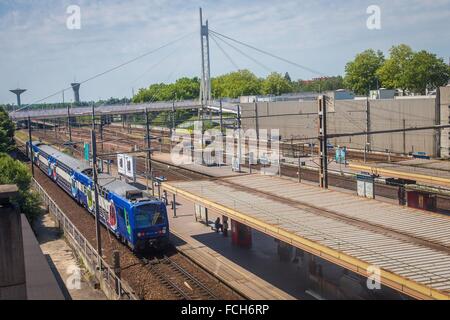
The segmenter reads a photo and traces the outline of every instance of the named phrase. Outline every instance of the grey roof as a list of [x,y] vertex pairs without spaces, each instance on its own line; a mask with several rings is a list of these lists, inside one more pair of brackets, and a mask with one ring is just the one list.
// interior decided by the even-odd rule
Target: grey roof
[[119,179],[108,174],[104,174],[102,173],[98,175],[98,182],[99,186],[103,187],[109,191],[121,196],[126,197],[126,192],[129,191],[137,191],[141,192],[141,190]]
[[82,172],[87,169],[91,169],[89,162],[81,160],[76,159],[52,147],[48,145],[43,144],[39,144],[38,147],[43,151],[60,161],[62,162],[72,169],[77,171]]
[[[141,190],[111,175],[102,173],[98,175],[98,184],[109,191],[121,196],[126,197],[127,191],[141,191]],[[62,162],[71,168],[80,172],[87,169],[91,169],[91,167],[87,161],[79,160],[72,157],[63,153],[56,149],[48,145],[42,144],[38,144],[39,148],[50,155]]]

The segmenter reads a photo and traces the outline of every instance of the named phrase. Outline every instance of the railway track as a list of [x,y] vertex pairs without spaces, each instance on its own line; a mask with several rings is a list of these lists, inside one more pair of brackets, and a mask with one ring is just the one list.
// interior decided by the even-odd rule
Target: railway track
[[[183,180],[183,181],[204,178],[213,178],[209,176],[183,168],[178,167],[171,165],[168,169],[168,164],[161,162],[152,159],[153,167],[159,169],[154,173],[163,172],[163,175],[173,180]],[[337,174],[329,174],[329,182],[330,186],[356,191],[356,179],[350,177]],[[377,184],[375,190],[375,195],[391,199],[398,199],[398,189],[399,188],[383,184]],[[438,212],[445,214],[450,213],[450,199],[439,194],[437,197],[437,204]],[[282,164],[281,167],[282,175],[288,177],[297,178],[298,168]],[[302,179],[309,181],[318,181],[318,172],[304,168],[302,171]],[[145,173],[145,159],[141,158],[138,158],[137,163],[137,169],[138,173]],[[116,142],[116,146],[122,150],[126,150],[126,148],[130,148],[130,144],[122,141]],[[121,136],[127,134],[122,132],[121,132]],[[254,169],[258,169],[258,166],[254,166]],[[84,136],[85,132],[80,134]],[[87,132],[85,137],[88,138]]]
[[[120,250],[122,264],[128,267],[122,272],[124,277],[142,299],[196,300],[235,300],[245,299],[245,297],[206,271],[177,250],[176,248],[171,246],[166,253],[171,256],[156,257],[150,254],[136,256],[126,247],[120,244],[115,237],[111,236],[106,228],[102,227],[102,231],[104,255],[111,261],[113,250]],[[66,210],[74,223],[88,239],[94,241],[95,237],[94,223],[91,216],[41,171],[35,167],[35,177],[41,184],[47,188],[49,193],[54,195],[61,207]],[[21,160],[27,162],[25,145],[17,138],[17,147],[21,154]]]
[[156,258],[152,260],[148,260],[147,258],[141,258],[143,263],[160,281],[163,284],[177,297],[182,300],[218,300],[219,298],[204,284],[180,265],[170,258],[166,256],[162,258]]

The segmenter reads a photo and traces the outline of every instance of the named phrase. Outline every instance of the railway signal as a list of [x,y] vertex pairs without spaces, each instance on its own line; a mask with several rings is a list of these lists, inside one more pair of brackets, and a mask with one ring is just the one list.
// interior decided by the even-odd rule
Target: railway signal
[[31,168],[32,176],[34,179],[34,172],[33,155],[32,138],[32,133],[31,120],[29,115],[28,117],[28,125],[29,143],[29,157],[31,161]]

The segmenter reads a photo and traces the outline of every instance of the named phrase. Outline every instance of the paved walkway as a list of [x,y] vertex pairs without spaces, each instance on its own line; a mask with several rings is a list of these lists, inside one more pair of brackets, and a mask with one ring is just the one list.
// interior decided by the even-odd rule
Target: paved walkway
[[[296,299],[276,286],[287,286],[290,291],[297,291],[293,287],[295,276],[286,278],[283,269],[287,266],[280,262],[276,254],[276,243],[261,234],[254,235],[254,246],[250,249],[239,248],[233,245],[230,237],[225,238],[222,234],[216,232],[204,224],[195,221],[194,208],[194,203],[177,197],[177,215],[175,219],[169,205],[170,225],[174,243],[180,251],[190,257],[214,275],[249,298],[255,300],[265,300],[269,299],[282,300]],[[209,212],[209,221],[215,220],[216,216],[213,212]]]
[[[88,275],[78,261],[72,250],[62,237],[54,222],[48,213],[42,216],[41,220],[34,224],[34,228],[42,251],[47,258],[52,269],[58,280],[59,284],[63,291],[66,299],[79,300],[107,300],[102,291],[94,289],[87,279]],[[78,287],[76,279],[78,274],[81,275],[80,281]]]

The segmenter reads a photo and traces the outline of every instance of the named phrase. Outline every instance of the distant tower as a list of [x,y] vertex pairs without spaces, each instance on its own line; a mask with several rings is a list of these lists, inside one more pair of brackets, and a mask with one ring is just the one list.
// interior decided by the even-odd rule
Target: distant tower
[[16,94],[17,98],[17,105],[19,109],[21,106],[21,100],[20,98],[21,94],[25,92],[27,90],[25,89],[13,89],[15,90],[10,90],[10,92],[11,92],[15,94]]
[[80,87],[81,84],[79,83],[71,83],[72,88],[74,92],[74,101],[76,104],[80,103],[79,91]]
[[202,72],[200,90],[200,101],[202,105],[202,108],[204,108],[210,103],[211,99],[211,90],[210,67],[210,61],[209,38],[209,33],[208,20],[206,20],[206,25],[203,24],[202,10],[200,7],[200,25],[201,43],[202,65]]

